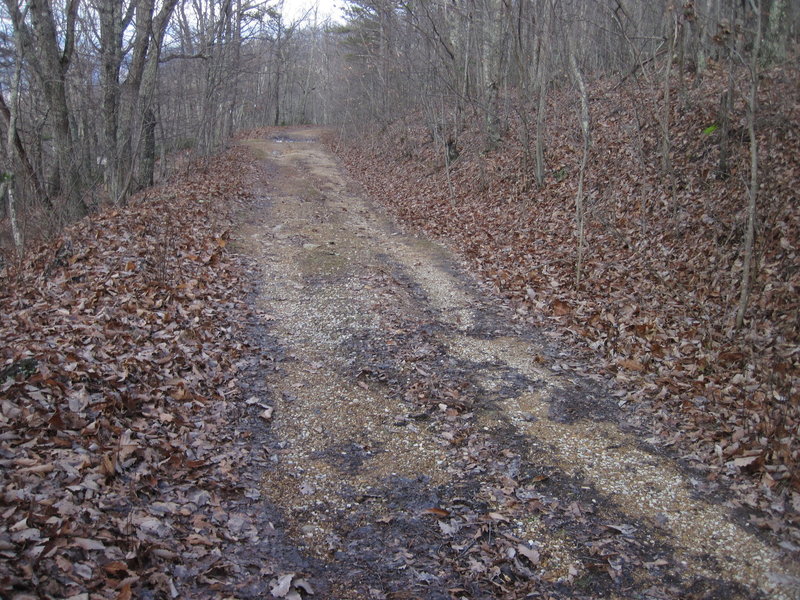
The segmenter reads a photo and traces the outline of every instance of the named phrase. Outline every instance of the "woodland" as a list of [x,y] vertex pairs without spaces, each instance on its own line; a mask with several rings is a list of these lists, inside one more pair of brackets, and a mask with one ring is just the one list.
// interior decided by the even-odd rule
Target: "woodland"
[[[797,558],[800,545],[800,4],[791,0],[348,0],[341,22],[314,10],[291,20],[275,0],[2,0],[0,35],[0,486],[0,598],[77,597],[93,581],[92,598],[179,597],[174,581],[158,567],[193,547],[211,548],[217,540],[176,509],[186,498],[198,503],[205,486],[236,491],[240,474],[228,467],[237,448],[219,416],[241,399],[237,372],[252,349],[241,333],[249,318],[247,266],[230,247],[258,168],[235,142],[262,128],[292,125],[326,125],[326,143],[368,193],[406,228],[445,243],[526,324],[573,350],[558,368],[588,371],[615,385],[618,405],[651,443],[676,458],[781,550]],[[306,597],[310,586],[290,578],[281,597]],[[231,575],[209,569],[203,575],[212,590]],[[159,512],[132,510],[131,497],[148,500]],[[167,529],[181,539],[173,545],[153,543]]]

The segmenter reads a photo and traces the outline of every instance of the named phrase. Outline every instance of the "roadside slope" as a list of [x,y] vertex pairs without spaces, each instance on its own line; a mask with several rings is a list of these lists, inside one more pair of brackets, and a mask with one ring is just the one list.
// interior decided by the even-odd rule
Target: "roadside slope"
[[407,227],[424,231],[455,251],[530,323],[543,326],[583,353],[581,359],[628,392],[619,399],[661,447],[676,451],[698,471],[708,486],[736,492],[734,502],[758,527],[800,553],[800,274],[800,165],[800,72],[791,64],[762,74],[756,132],[759,151],[758,223],[752,290],[744,327],[737,331],[734,322],[740,293],[750,161],[744,102],[735,104],[727,174],[718,171],[722,132],[717,126],[719,97],[727,88],[726,72],[717,67],[686,81],[685,95],[674,103],[671,119],[671,172],[663,172],[660,150],[663,132],[657,117],[661,89],[642,81],[620,84],[615,76],[591,84],[592,147],[586,179],[586,244],[583,282],[575,285],[575,202],[581,153],[573,90],[556,90],[549,94],[545,115],[545,177],[541,188],[533,180],[533,132],[523,133],[536,116],[520,119],[509,104],[505,137],[494,149],[486,151],[481,118],[450,116],[460,127],[455,139],[460,156],[446,169],[441,143],[420,114],[407,115],[337,148],[349,171]]
[[241,451],[225,423],[237,406],[237,377],[241,360],[254,352],[243,343],[245,265],[227,249],[237,210],[246,202],[255,168],[247,158],[230,154],[215,157],[212,170],[195,163],[174,181],[139,195],[126,207],[104,210],[65,229],[58,239],[32,252],[22,264],[8,264],[0,280],[0,593],[2,599],[69,598],[115,599],[196,596],[186,592],[190,584],[209,591],[222,546],[235,537],[227,517],[232,505],[220,516],[220,502],[242,484]]

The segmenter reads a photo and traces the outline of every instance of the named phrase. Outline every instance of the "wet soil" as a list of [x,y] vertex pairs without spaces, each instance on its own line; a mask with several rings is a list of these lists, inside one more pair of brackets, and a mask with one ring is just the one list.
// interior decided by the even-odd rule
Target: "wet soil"
[[258,318],[251,328],[252,342],[263,350],[249,361],[244,404],[232,420],[232,435],[251,470],[235,512],[260,534],[230,547],[240,570],[239,597],[306,597],[348,599],[417,598],[798,598],[799,568],[720,503],[702,494],[703,482],[645,442],[646,434],[625,426],[612,390],[603,379],[579,374],[565,366],[566,351],[549,345],[546,337],[515,320],[513,312],[475,281],[444,247],[402,231],[352,181],[320,142],[321,130],[296,128],[241,142],[262,162],[264,175],[251,213],[244,215],[234,248],[252,258],[257,291],[252,298]]

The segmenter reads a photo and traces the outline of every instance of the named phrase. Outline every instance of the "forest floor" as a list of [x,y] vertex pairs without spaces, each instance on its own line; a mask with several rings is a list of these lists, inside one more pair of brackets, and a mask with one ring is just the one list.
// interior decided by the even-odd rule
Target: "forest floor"
[[[716,598],[797,597],[800,572],[738,515],[723,506],[724,497],[706,494],[691,472],[646,442],[647,435],[626,423],[603,379],[565,365],[569,352],[550,343],[546,334],[516,320],[513,311],[469,276],[458,260],[440,245],[399,231],[381,209],[370,202],[319,142],[322,131],[299,128],[241,142],[259,155],[266,177],[246,226],[235,236],[237,249],[257,260],[261,279],[255,299],[262,324],[250,330],[277,359],[251,366],[248,374],[252,427],[251,443],[269,458],[260,469],[260,496],[283,544],[261,543],[265,564],[277,564],[272,595],[282,597],[312,589],[325,598],[513,598],[517,597]],[[255,504],[247,509],[248,518],[256,521],[262,508]],[[293,563],[281,549],[287,543],[297,550]]]
[[34,598],[328,598],[332,599],[589,598],[800,598],[800,569],[789,553],[728,505],[724,492],[711,492],[700,476],[651,443],[617,405],[618,393],[545,330],[534,328],[481,283],[443,246],[401,231],[347,174],[321,142],[322,129],[270,129],[240,142],[233,152],[120,209],[103,212],[66,231],[63,237],[3,274],[0,386],[0,598]]

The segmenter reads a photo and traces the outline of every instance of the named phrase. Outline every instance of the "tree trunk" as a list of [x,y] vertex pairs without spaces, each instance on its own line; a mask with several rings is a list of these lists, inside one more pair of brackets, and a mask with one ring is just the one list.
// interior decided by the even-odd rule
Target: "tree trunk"
[[283,27],[282,16],[279,19],[276,37],[276,49],[275,53],[276,65],[276,71],[274,89],[274,126],[279,126],[281,116],[280,103],[281,79],[283,64]]
[[486,4],[483,15],[484,23],[484,32],[482,61],[484,93],[483,99],[485,114],[487,148],[494,148],[500,139],[500,121],[497,104],[501,82],[502,28],[502,20],[503,3],[499,0],[485,0]]
[[786,19],[786,0],[772,0],[768,18],[766,35],[764,41],[764,59],[767,64],[785,61],[786,57],[787,28]]
[[7,130],[6,151],[10,161],[15,154],[21,164],[27,178],[30,182],[37,200],[44,203],[48,208],[53,208],[49,197],[46,193],[40,178],[30,160],[19,134],[17,126],[19,111],[19,89],[24,56],[22,40],[20,33],[15,33],[14,37],[15,51],[15,65],[12,85],[10,91],[11,95],[9,105],[6,102],[0,90],[0,112],[6,124]]
[[[127,22],[134,21],[134,38],[131,57],[128,64],[128,73],[118,92],[118,109],[114,118],[117,130],[115,179],[113,200],[117,203],[124,203],[128,195],[140,185],[141,180],[152,181],[154,161],[154,123],[147,121],[155,117],[152,109],[161,49],[168,24],[178,0],[165,0],[156,15],[154,0],[136,0],[135,6],[131,6],[125,18]],[[147,139],[149,126],[153,128],[150,132],[151,140]],[[112,89],[108,95],[115,95]]]
[[545,46],[549,37],[551,20],[553,17],[552,8],[542,18],[542,25],[539,33],[536,52],[537,56],[536,65],[536,83],[538,91],[538,98],[536,115],[535,144],[535,176],[537,185],[540,189],[544,185],[545,169],[544,151],[545,131],[545,119],[547,92],[550,73],[547,60],[548,56],[545,52]]
[[[14,23],[15,35],[20,35],[22,44],[30,58],[37,77],[41,83],[52,126],[59,178],[59,192],[67,201],[67,210],[75,217],[86,215],[87,208],[82,198],[82,181],[80,165],[76,158],[66,87],[66,74],[70,64],[74,48],[75,25],[78,8],[78,0],[69,0],[66,9],[64,31],[57,32],[51,4],[48,0],[30,0],[31,32],[15,0],[4,0]],[[63,51],[58,44],[62,39],[64,44]]]
[[[125,139],[130,135],[131,121],[122,121],[120,73],[123,56],[123,34],[130,23],[138,6],[136,1],[132,0],[127,7],[117,0],[96,0],[95,4],[99,16],[100,26],[100,52],[102,69],[103,115],[103,149],[104,177],[112,203],[117,204],[124,200],[126,178],[131,166],[128,157],[121,161],[120,152],[120,132]],[[134,53],[132,68],[138,70],[139,58],[138,47]],[[141,32],[135,39],[140,45],[144,42]]]
[[587,168],[590,145],[590,125],[589,102],[588,94],[581,71],[578,66],[574,51],[571,47],[569,53],[569,61],[580,95],[580,124],[583,143],[576,198],[576,236],[577,240],[576,265],[576,286],[580,285],[582,278],[583,261],[585,241],[585,218],[584,185],[585,173]]
[[685,21],[684,23],[685,15],[681,14],[677,16],[676,27],[676,35],[678,46],[678,98],[680,107],[685,107],[687,100],[684,77],[685,77]]
[[145,111],[143,118],[142,130],[143,128],[141,157],[139,165],[139,173],[137,179],[138,187],[143,188],[152,186],[154,179],[154,171],[156,154],[155,139],[155,132],[157,123],[155,114],[152,109],[148,107]]
[[[728,81],[727,90],[721,95],[719,120],[720,128],[720,140],[718,174],[720,178],[727,178],[729,174],[729,167],[728,162],[730,154],[730,120],[734,105],[735,83],[735,69],[734,62],[737,49],[737,37],[733,31],[733,25],[731,29],[722,32],[727,50],[728,66]],[[735,25],[737,17],[737,4],[734,2],[732,21]]]
[[729,75],[729,85],[727,90],[722,95],[720,101],[720,136],[719,151],[718,174],[719,178],[727,178],[729,174],[729,167],[728,163],[730,151],[730,141],[729,137],[730,125],[730,116],[733,106],[733,100],[734,88],[733,83],[734,79],[731,65],[731,71]]
[[134,41],[126,78],[121,84],[121,95],[117,121],[125,130],[120,132],[117,144],[117,162],[119,170],[118,190],[113,200],[117,203],[125,203],[130,192],[135,170],[135,155],[134,142],[140,131],[141,121],[140,117],[141,109],[142,84],[148,55],[152,42],[151,33],[154,28],[153,17],[155,0],[137,0],[133,17],[134,27]]
[[137,102],[140,113],[140,119],[142,130],[142,142],[140,150],[139,186],[151,186],[154,178],[156,113],[153,109],[159,64],[163,42],[167,27],[178,0],[165,0],[152,23],[151,35],[147,60],[143,69]]
[[3,174],[4,179],[0,184],[0,199],[7,194],[7,209],[12,231],[12,237],[18,257],[21,256],[24,248],[24,240],[21,229],[19,225],[16,208],[16,203],[13,188],[13,180],[10,175]]
[[750,183],[748,192],[747,219],[740,298],[736,316],[736,328],[742,328],[751,290],[751,268],[753,260],[754,236],[757,211],[758,177],[758,145],[755,133],[755,117],[757,108],[758,76],[762,36],[761,31],[761,0],[749,0],[749,5],[756,15],[756,28],[750,64],[750,86],[748,102],[748,131],[750,139]]
[[544,150],[544,140],[545,136],[544,129],[544,120],[546,105],[547,84],[546,81],[539,81],[537,112],[536,117],[536,128],[535,135],[536,139],[535,146],[535,176],[537,184],[540,189],[544,184],[545,169]]
[[[3,106],[8,114],[6,144],[6,154],[13,165],[13,158],[14,148],[18,146],[21,150],[21,144],[17,130],[17,121],[19,109],[19,91],[22,67],[23,54],[19,36],[15,36],[15,66],[11,90],[10,107],[6,107],[4,101]],[[14,179],[12,173],[3,173],[0,188],[0,199],[7,194],[7,208],[12,231],[12,236],[18,256],[22,254],[24,242],[22,233],[18,222],[14,190]],[[21,151],[21,156],[26,156]]]
[[671,108],[671,84],[670,80],[672,71],[672,67],[676,38],[678,31],[677,16],[672,14],[670,24],[670,30],[668,31],[669,41],[669,47],[664,78],[664,90],[663,97],[664,105],[662,115],[662,143],[661,152],[662,172],[666,175],[670,173],[671,169],[671,161],[670,157],[671,143],[670,134]]

